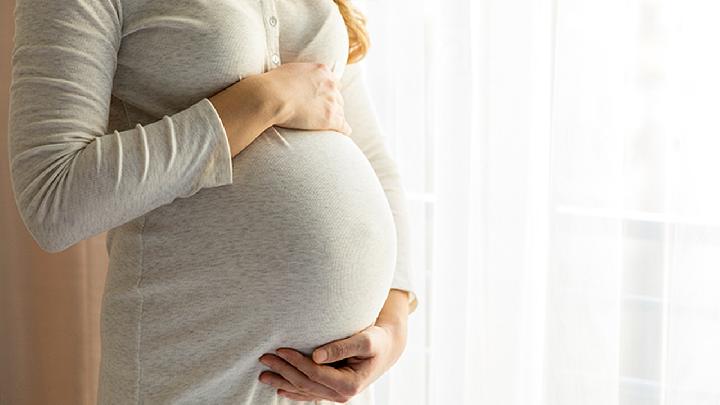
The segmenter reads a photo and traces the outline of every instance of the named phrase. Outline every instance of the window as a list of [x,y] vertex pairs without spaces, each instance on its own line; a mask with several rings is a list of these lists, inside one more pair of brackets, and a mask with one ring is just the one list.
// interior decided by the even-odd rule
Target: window
[[720,185],[720,52],[715,51],[720,33],[720,5],[710,1],[620,0],[515,0],[391,1],[366,0],[357,4],[368,15],[372,46],[368,59],[368,76],[377,111],[402,173],[414,220],[414,278],[421,304],[411,317],[409,346],[396,366],[375,385],[379,404],[703,405],[720,403]]

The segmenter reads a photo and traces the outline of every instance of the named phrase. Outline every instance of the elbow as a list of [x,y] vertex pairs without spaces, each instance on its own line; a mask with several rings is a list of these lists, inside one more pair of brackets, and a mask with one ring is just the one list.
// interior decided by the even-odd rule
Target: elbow
[[41,238],[34,237],[35,241],[42,250],[49,253],[57,253],[65,250],[74,244],[74,242],[70,242],[66,240],[44,236]]
[[38,198],[29,198],[29,193],[15,193],[15,200],[22,222],[32,238],[43,251],[50,253],[54,253],[61,252],[77,242],[71,238],[73,234],[62,221],[56,219],[57,211],[47,210],[47,204],[38,204]]
[[63,251],[78,242],[79,233],[77,229],[78,220],[75,210],[69,210],[67,193],[63,186],[70,182],[64,177],[67,173],[64,169],[74,154],[67,154],[62,157],[66,161],[61,164],[54,163],[55,168],[51,171],[45,161],[58,160],[55,155],[43,156],[28,150],[23,154],[11,155],[11,183],[16,205],[22,221],[26,229],[37,244],[44,252],[55,253]]
[[50,223],[47,224],[37,218],[37,216],[27,216],[27,214],[23,214],[23,220],[26,227],[32,237],[40,248],[44,251],[50,253],[57,253],[66,250],[77,242],[66,236],[67,235],[58,224]]

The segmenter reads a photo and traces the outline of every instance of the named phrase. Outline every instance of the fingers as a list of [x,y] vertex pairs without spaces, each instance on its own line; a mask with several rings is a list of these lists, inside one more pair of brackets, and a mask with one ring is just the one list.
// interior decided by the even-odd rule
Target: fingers
[[313,353],[313,359],[319,363],[331,363],[346,358],[355,356],[360,357],[370,357],[374,355],[374,339],[377,337],[374,332],[374,329],[366,329],[347,338],[331,342],[316,349]]
[[309,401],[313,401],[319,398],[313,395],[307,394],[301,392],[280,375],[269,371],[264,371],[259,378],[261,382],[268,384],[278,389],[277,394],[291,399]]
[[351,135],[352,133],[352,129],[347,122],[348,121],[343,120],[344,123],[341,132],[347,135]]
[[280,357],[272,354],[265,354],[260,357],[261,362],[271,368],[285,380],[290,386],[282,381],[279,381],[277,377],[271,375],[267,378],[269,384],[288,391],[293,391],[302,394],[307,394],[316,395],[328,400],[335,400],[339,395],[337,392],[322,384],[311,380],[308,376]]
[[336,102],[339,106],[338,111],[339,109],[340,115],[339,119],[341,123],[340,126],[341,132],[349,136],[352,132],[352,129],[349,124],[345,118],[344,113],[344,107],[345,105],[344,98],[339,90],[336,90]]
[[344,110],[341,103],[337,103],[328,106],[328,112],[327,117],[329,121],[329,127],[349,136],[352,132],[352,129],[349,124],[346,120],[344,114]]
[[277,71],[286,70],[279,75],[277,80],[287,82],[279,87],[285,89],[280,92],[290,106],[287,110],[295,112],[278,124],[292,128],[305,129],[332,130],[349,136],[353,131],[344,115],[345,101],[342,94],[340,80],[338,73],[338,61],[329,65],[322,63],[286,63],[273,70],[277,75]]
[[342,107],[341,109],[340,108],[341,112],[338,116],[337,118],[338,124],[336,124],[336,126],[340,132],[348,136],[352,134],[352,129],[346,120],[343,113],[342,112]]
[[[343,371],[327,365],[316,364],[312,359],[305,355],[292,349],[284,348],[276,350],[277,354],[283,357],[286,361],[298,369],[312,380],[323,384],[347,399],[355,395],[360,391],[361,383],[358,378],[353,372]],[[335,402],[345,402],[336,398]]]
[[287,391],[280,389],[276,392],[280,395],[286,397],[290,399],[301,401],[315,401],[316,397],[308,395],[301,394]]
[[284,390],[288,392],[300,393],[299,388],[295,387],[289,382],[279,374],[273,372],[267,371],[263,371],[259,376],[259,380],[264,383],[268,384],[276,388]]
[[326,95],[328,104],[327,107],[328,111],[335,112],[335,113],[331,115],[333,123],[332,123],[331,127],[347,135],[352,134],[352,129],[345,119],[344,114],[344,99],[340,90],[338,80],[334,72],[336,64],[333,65],[332,70],[323,64],[318,64],[318,66],[322,66],[322,69],[329,73],[327,80],[324,81],[324,85],[327,86],[327,90]]

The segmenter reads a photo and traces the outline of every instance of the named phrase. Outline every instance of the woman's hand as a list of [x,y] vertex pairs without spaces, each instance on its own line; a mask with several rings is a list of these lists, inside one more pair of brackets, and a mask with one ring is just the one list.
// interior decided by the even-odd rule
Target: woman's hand
[[265,73],[249,76],[238,81],[210,97],[209,98],[222,122],[227,134],[232,156],[237,155],[259,136],[267,128],[274,125],[297,129],[334,130],[349,135],[352,131],[345,119],[343,107],[344,103],[335,75],[325,64],[299,62],[284,64]]
[[278,108],[278,115],[274,124],[278,126],[299,129],[334,130],[350,135],[351,129],[345,118],[343,107],[344,101],[340,92],[338,79],[326,64],[318,63],[294,62],[283,64],[278,67],[260,75],[249,77],[245,80],[262,80],[265,97],[276,101]]
[[[387,321],[378,319],[374,324],[347,338],[328,343],[315,349],[312,357],[290,348],[280,348],[276,350],[277,355],[265,353],[259,360],[274,371],[263,371],[259,377],[260,381],[278,389],[277,393],[290,399],[307,401],[326,400],[343,403],[359,393],[387,371],[401,355],[406,343],[406,321]],[[320,354],[326,352],[325,358]]]
[[324,399],[343,403],[362,391],[390,368],[397,360],[405,348],[407,337],[407,323],[409,307],[409,295],[407,291],[391,288],[379,315],[373,324],[350,337],[330,342],[316,348],[311,357],[290,348],[280,348],[276,350],[277,355],[264,353],[259,359],[274,371],[263,371],[259,377],[260,381],[269,384],[278,389],[277,393],[291,399],[308,401]]

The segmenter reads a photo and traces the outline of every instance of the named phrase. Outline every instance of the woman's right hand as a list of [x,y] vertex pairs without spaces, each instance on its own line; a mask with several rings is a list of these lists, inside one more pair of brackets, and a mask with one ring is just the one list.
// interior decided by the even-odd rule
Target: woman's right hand
[[209,98],[217,111],[225,128],[233,156],[237,155],[267,128],[274,125],[290,128],[309,130],[334,130],[348,135],[352,132],[344,116],[343,101],[335,75],[325,64],[301,62],[286,63],[267,72],[247,77],[238,81]]
[[265,81],[266,97],[273,99],[278,103],[278,115],[274,125],[298,129],[333,130],[350,135],[351,129],[344,116],[343,100],[335,73],[330,70],[327,65],[320,63],[292,62],[283,65],[255,77]]

